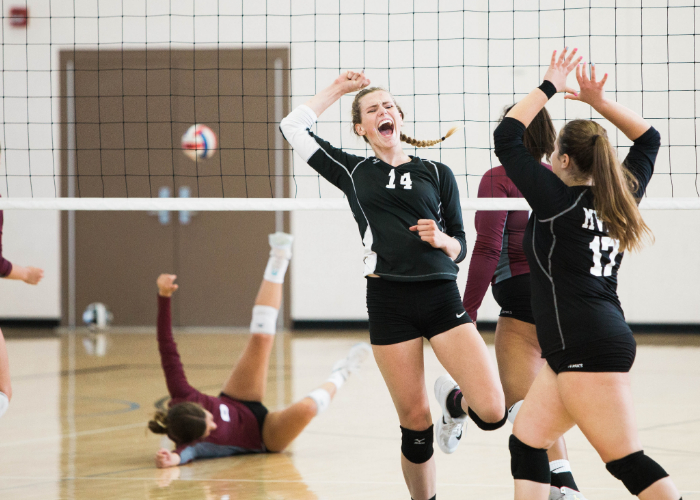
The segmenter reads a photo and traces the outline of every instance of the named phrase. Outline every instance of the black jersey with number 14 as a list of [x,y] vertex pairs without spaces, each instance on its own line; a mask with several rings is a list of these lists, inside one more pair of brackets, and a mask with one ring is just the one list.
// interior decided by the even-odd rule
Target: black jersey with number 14
[[[625,320],[617,292],[617,274],[623,257],[618,241],[610,237],[605,226],[596,215],[593,194],[589,186],[568,186],[552,172],[544,167],[529,154],[522,141],[525,126],[518,120],[506,117],[494,132],[495,150],[508,175],[523,194],[533,210],[524,234],[523,247],[531,270],[532,308],[543,356],[605,338],[632,333]],[[653,127],[635,140],[623,164],[639,182],[638,198],[642,196],[652,175],[655,161],[660,145],[660,134]]]
[[[360,232],[365,249],[365,275],[373,274],[393,281],[422,281],[438,279],[456,279],[458,271],[457,263],[465,258],[466,247],[458,189],[452,170],[440,163],[413,157],[410,162],[394,167],[374,157],[365,158],[346,153],[314,135],[310,130],[316,120],[315,112],[303,105],[296,109],[281,122],[280,129],[295,151],[315,170],[346,195]],[[408,230],[420,219],[433,219],[442,231],[459,241],[462,250],[454,262],[442,251],[421,240],[417,232]]]

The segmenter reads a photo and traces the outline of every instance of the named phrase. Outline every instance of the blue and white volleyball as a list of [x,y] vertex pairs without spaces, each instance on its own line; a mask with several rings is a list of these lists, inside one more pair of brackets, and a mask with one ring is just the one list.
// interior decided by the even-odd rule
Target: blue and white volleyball
[[208,126],[200,124],[195,124],[188,129],[182,137],[181,145],[184,153],[193,160],[211,158],[215,153],[218,147],[218,142],[216,134]]
[[110,324],[113,319],[113,315],[103,303],[92,303],[88,305],[83,314],[83,320],[88,327],[96,329],[104,329]]

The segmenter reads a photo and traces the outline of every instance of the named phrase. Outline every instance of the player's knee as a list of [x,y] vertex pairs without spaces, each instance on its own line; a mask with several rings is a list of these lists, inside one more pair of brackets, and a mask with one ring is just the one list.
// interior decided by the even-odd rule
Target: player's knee
[[416,464],[421,464],[427,462],[433,455],[434,450],[433,445],[433,424],[426,429],[421,431],[417,431],[401,427],[402,439],[401,451],[404,457],[409,461]]
[[254,305],[252,312],[252,317],[250,327],[250,332],[262,334],[273,335],[276,333],[277,320],[279,311],[278,309],[270,306],[260,305]]
[[645,455],[643,449],[620,459],[612,461],[606,464],[606,468],[613,476],[622,481],[630,493],[636,496],[657,481],[669,476],[668,474],[659,464],[649,457]]
[[470,406],[468,409],[468,414],[480,429],[490,431],[498,429],[504,425],[508,418],[508,413],[506,408],[504,411],[504,403],[499,406],[492,406],[485,410],[480,410],[481,414],[477,414]]
[[543,449],[534,448],[520,441],[515,435],[510,435],[509,448],[511,455],[511,471],[514,479],[525,480],[546,484],[550,484],[551,478],[547,450]]

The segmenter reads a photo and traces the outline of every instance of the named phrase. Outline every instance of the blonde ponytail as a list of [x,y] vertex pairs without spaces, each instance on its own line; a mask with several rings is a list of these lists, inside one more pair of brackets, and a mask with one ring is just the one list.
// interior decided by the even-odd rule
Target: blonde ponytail
[[604,222],[609,235],[620,242],[620,250],[640,250],[647,239],[653,241],[653,233],[644,221],[638,208],[638,203],[633,194],[638,190],[638,183],[632,174],[620,163],[603,127],[598,123],[588,120],[573,120],[565,125],[559,136],[559,155],[568,154],[581,176],[594,180],[591,189],[594,196],[594,207],[600,220]]
[[413,146],[421,148],[425,147],[429,147],[437,144],[445,140],[452,135],[460,128],[456,126],[450,129],[442,138],[434,140],[417,140],[408,136],[403,133],[400,134],[400,140],[409,144]]

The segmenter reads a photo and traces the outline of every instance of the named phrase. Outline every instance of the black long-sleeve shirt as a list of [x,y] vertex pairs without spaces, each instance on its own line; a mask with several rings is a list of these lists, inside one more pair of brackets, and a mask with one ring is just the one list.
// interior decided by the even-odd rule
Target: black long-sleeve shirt
[[[360,232],[365,250],[365,275],[375,274],[388,280],[401,281],[421,281],[439,279],[456,279],[458,271],[457,263],[462,261],[466,255],[466,245],[458,189],[453,173],[448,167],[440,163],[413,157],[409,163],[394,167],[375,157],[365,158],[346,153],[314,135],[310,130],[316,120],[315,112],[303,105],[297,108],[281,122],[280,128],[286,139],[307,163],[346,195]],[[420,219],[433,219],[443,232],[457,240],[461,246],[460,253],[454,262],[442,251],[421,240],[419,233],[408,230]]]
[[[599,220],[595,211],[593,194],[589,186],[568,186],[553,173],[535,160],[523,145],[522,137],[526,127],[516,119],[506,117],[494,132],[495,152],[510,177],[533,209],[523,240],[523,246],[531,271],[532,307],[543,356],[604,338],[631,333],[617,295],[617,275],[623,255],[619,250],[619,241],[609,237],[603,222]],[[634,196],[642,197],[654,170],[654,164],[660,145],[660,134],[652,127],[635,140],[624,162],[625,167],[633,174],[639,183],[639,189]]]

